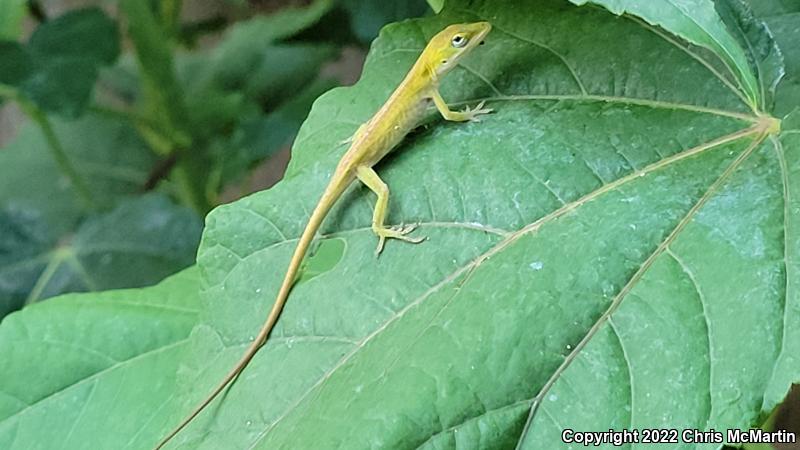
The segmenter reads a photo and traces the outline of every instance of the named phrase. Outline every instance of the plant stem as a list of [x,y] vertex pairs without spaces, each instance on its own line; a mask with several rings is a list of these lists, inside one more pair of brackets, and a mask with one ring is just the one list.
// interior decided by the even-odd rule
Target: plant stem
[[180,15],[182,7],[182,0],[162,0],[160,13],[162,26],[169,32],[170,36],[174,38],[177,35],[180,28]]
[[33,121],[39,126],[44,136],[51,154],[61,171],[70,181],[79,199],[87,209],[93,210],[97,208],[97,204],[93,197],[86,181],[76,170],[59,139],[50,121],[47,116],[39,107],[19,93],[16,89],[4,85],[0,85],[0,97],[5,97],[16,101],[22,111]]
[[202,215],[207,214],[211,208],[204,189],[204,184],[207,177],[204,173],[203,163],[195,157],[190,158],[185,154],[178,156],[178,161],[172,170],[172,177],[175,182],[178,189],[178,195],[184,204],[189,206]]
[[[89,105],[89,111],[109,118],[128,122],[143,131],[142,132],[159,136],[159,141],[169,142],[171,138],[167,133],[159,129],[159,124],[140,114],[131,110],[120,109],[98,104]],[[162,152],[156,150],[156,153],[162,155]]]
[[127,18],[128,32],[138,60],[142,80],[143,110],[152,123],[159,124],[152,130],[141,126],[137,127],[143,137],[155,152],[166,158],[176,157],[177,161],[171,173],[180,199],[203,216],[211,208],[205,192],[210,161],[201,152],[194,150],[190,120],[181,86],[174,72],[173,41],[163,36],[173,34],[169,24],[178,23],[181,0],[171,0],[162,2],[158,14],[145,2],[138,0],[121,0],[118,5]]

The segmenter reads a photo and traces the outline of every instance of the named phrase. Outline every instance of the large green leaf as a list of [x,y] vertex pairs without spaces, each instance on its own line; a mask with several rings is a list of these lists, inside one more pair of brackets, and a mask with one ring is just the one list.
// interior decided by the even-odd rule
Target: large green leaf
[[[172,443],[171,448],[204,449],[229,448],[567,448],[559,434],[564,427],[580,430],[665,427],[719,429],[752,426],[783,397],[791,382],[800,380],[800,298],[795,294],[800,163],[800,118],[787,116],[778,135],[775,121],[756,116],[731,83],[668,35],[627,16],[620,19],[599,8],[577,7],[564,0],[453,1],[440,16],[387,27],[373,46],[361,81],[355,87],[331,91],[317,101],[297,139],[288,176],[274,188],[219,208],[208,216],[198,260],[206,302],[178,370],[178,385],[167,393],[140,391],[119,380],[113,387],[140,395],[129,408],[158,412],[154,420],[101,429],[75,440],[88,448],[148,448],[179,421],[235,363],[265,318],[299,233],[345,147],[340,144],[387,99],[429,38],[448,23],[489,19],[495,26],[487,42],[442,81],[444,98],[461,105],[485,98],[496,112],[479,123],[435,123],[413,135],[377,169],[392,189],[389,222],[421,223],[415,234],[430,238],[417,246],[392,241],[376,260],[370,222],[373,195],[360,185],[348,190],[323,227],[321,247],[293,292],[272,337],[233,386]],[[56,398],[42,408],[53,415],[31,418],[27,429],[47,428],[41,442],[73,442],[71,427],[82,430],[94,416],[57,421],[59,411],[79,409],[68,398]],[[12,444],[18,429],[0,426],[0,439],[10,449],[36,447],[34,437]],[[173,379],[173,368],[146,362],[151,377]],[[130,412],[106,413],[105,422],[130,419]],[[95,403],[78,396],[89,413]]]
[[154,400],[168,401],[175,391],[179,356],[187,344],[187,338],[196,321],[199,307],[197,270],[191,269],[174,276],[153,288],[80,295],[72,294],[35,305],[5,318],[0,326],[0,347],[2,374],[0,386],[0,447],[34,449],[98,449],[147,448],[166,417],[167,410],[160,409]]
[[485,45],[444,80],[443,93],[450,102],[488,100],[497,113],[476,124],[438,124],[416,135],[378,170],[393,190],[390,221],[422,224],[418,233],[430,239],[416,246],[393,242],[377,261],[371,253],[376,241],[369,228],[373,195],[361,186],[349,190],[323,228],[327,241],[342,242],[335,267],[297,285],[271,340],[226,395],[176,440],[183,448],[313,448],[323,441],[327,448],[560,448],[560,429],[679,427],[709,429],[751,426],[781,399],[791,381],[800,379],[797,297],[788,293],[798,277],[794,265],[796,210],[790,206],[797,168],[795,130],[767,138],[776,123],[750,115],[748,101],[762,102],[759,88],[746,103],[729,81],[664,32],[627,17],[617,21],[602,10],[543,0],[522,2],[450,2],[441,17],[388,28],[373,47],[361,82],[355,88],[330,92],[317,102],[297,141],[287,180],[272,189],[218,209],[209,216],[199,256],[209,305],[188,356],[186,384],[195,387],[175,414],[175,422],[233,365],[265,317],[296,239],[344,147],[339,144],[387,98],[430,36],[450,22],[487,19],[495,26]]

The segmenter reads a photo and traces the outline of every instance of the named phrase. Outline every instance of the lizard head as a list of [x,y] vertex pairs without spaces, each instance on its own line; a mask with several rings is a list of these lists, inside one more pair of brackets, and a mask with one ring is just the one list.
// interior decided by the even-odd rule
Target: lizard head
[[490,22],[477,22],[473,23],[454,24],[447,27],[432,38],[424,51],[430,55],[428,63],[435,76],[441,76],[453,69],[463,57],[467,55],[474,47],[483,43],[483,40],[492,28]]

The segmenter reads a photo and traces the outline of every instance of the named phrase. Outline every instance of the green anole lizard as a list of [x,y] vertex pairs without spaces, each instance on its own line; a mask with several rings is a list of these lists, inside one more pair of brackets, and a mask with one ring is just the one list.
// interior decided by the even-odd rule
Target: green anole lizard
[[372,230],[379,238],[376,255],[382,251],[386,239],[396,239],[414,243],[421,242],[421,238],[407,236],[416,226],[387,227],[383,224],[387,213],[389,189],[372,167],[402,141],[405,136],[420,123],[432,101],[446,121],[478,121],[478,115],[490,113],[492,109],[483,109],[483,101],[474,109],[461,112],[451,111],[439,92],[439,80],[476,46],[480,44],[492,28],[488,21],[475,23],[450,25],[431,39],[412,68],[390,97],[372,118],[360,126],[350,140],[350,147],[341,159],[299,239],[273,306],[262,328],[241,358],[216,387],[184,420],[157,445],[156,450],[160,449],[189,423],[243,370],[266,340],[282,310],[306,253],[325,217],[348,186],[358,179],[377,195],[372,222]]

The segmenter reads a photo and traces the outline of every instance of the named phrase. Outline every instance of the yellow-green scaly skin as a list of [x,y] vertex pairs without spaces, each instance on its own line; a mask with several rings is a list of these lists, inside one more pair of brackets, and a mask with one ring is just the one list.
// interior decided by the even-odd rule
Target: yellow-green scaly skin
[[382,250],[385,239],[390,238],[416,243],[422,240],[406,236],[414,227],[398,229],[385,227],[384,220],[387,209],[389,190],[371,167],[377,163],[400,143],[407,134],[419,124],[430,105],[434,104],[446,120],[457,121],[478,121],[477,116],[491,112],[480,105],[473,110],[468,109],[463,112],[451,111],[438,93],[439,79],[456,66],[459,60],[480,44],[492,28],[488,22],[450,25],[431,39],[410,71],[383,106],[353,136],[350,147],[341,159],[307,224],[300,238],[273,306],[259,333],[240,359],[207,398],[156,446],[156,450],[161,448],[190,422],[242,371],[266,340],[275,324],[286,301],[301,264],[314,237],[326,216],[346,188],[358,178],[378,195],[373,218],[372,228],[379,238],[378,253]]

